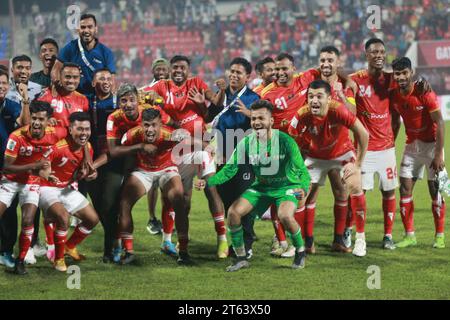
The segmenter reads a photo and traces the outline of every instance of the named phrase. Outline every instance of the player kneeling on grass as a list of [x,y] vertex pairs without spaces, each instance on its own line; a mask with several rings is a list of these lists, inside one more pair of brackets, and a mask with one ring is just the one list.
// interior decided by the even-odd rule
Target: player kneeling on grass
[[[47,221],[56,224],[55,237],[55,247],[54,266],[56,270],[65,272],[67,268],[64,258],[64,253],[76,261],[85,260],[84,256],[78,253],[76,246],[88,236],[99,221],[98,215],[95,210],[85,197],[76,188],[76,180],[81,178],[85,155],[85,148],[87,147],[92,158],[93,150],[88,141],[91,134],[91,127],[89,114],[82,112],[75,112],[69,116],[69,134],[67,138],[58,142],[49,156],[51,160],[51,172],[48,177],[48,181],[41,182],[39,206],[43,211]],[[70,239],[66,242],[70,215],[75,216],[82,221],[75,229]],[[96,178],[96,171],[93,171],[85,180],[91,180]]]
[[445,248],[444,233],[446,206],[445,202],[439,191],[439,184],[435,181],[442,170],[445,175],[444,150],[445,125],[437,99],[436,95],[432,90],[423,94],[413,80],[413,72],[410,59],[403,57],[392,62],[394,80],[399,86],[390,92],[390,103],[392,114],[392,123],[395,136],[397,136],[400,126],[400,115],[404,123],[407,139],[401,163],[400,176],[400,190],[401,198],[400,202],[401,216],[406,233],[404,239],[396,244],[398,248],[413,246],[417,244],[414,232],[414,206],[412,194],[417,179],[422,179],[426,166],[428,177],[428,187],[432,202],[432,212],[435,224],[435,235],[434,248]]
[[[164,196],[169,200],[175,210],[175,220],[178,237],[187,237],[187,225],[179,222],[185,213],[182,182],[177,168],[172,159],[172,149],[179,141],[175,136],[174,130],[162,124],[161,115],[158,109],[148,109],[143,111],[141,125],[130,130],[125,134],[122,140],[122,146],[129,146],[135,145],[142,146],[137,153],[137,169],[133,171],[124,184],[119,207],[119,232],[125,252],[121,259],[121,264],[128,264],[136,260],[133,248],[133,228],[132,209],[138,200],[150,191],[155,184],[160,187]],[[163,239],[162,250],[175,256],[176,252],[170,238]],[[187,255],[187,252],[180,251],[180,255]],[[189,260],[184,258],[183,262]]]
[[[300,109],[292,120],[289,132],[298,139],[309,141],[308,152],[305,162],[311,175],[312,187],[306,203],[314,203],[318,193],[319,187],[323,185],[328,174],[335,200],[335,234],[331,250],[341,252],[348,252],[352,251],[346,248],[343,241],[347,210],[347,198],[350,193],[352,210],[356,217],[357,232],[355,246],[352,253],[357,256],[366,256],[366,247],[364,230],[366,211],[366,203],[361,184],[361,164],[367,151],[368,139],[368,133],[356,116],[349,111],[344,104],[331,98],[331,85],[323,80],[314,80],[309,86],[307,94],[308,103]],[[353,132],[357,145],[357,152],[356,157],[352,141],[349,136],[349,129]]]
[[249,214],[262,215],[270,205],[276,205],[279,218],[285,229],[291,236],[293,244],[296,249],[294,260],[292,267],[295,269],[304,267],[306,254],[300,228],[293,215],[299,205],[299,200],[305,199],[309,188],[310,176],[305,166],[296,142],[288,135],[278,130],[272,129],[273,121],[272,115],[273,105],[265,100],[260,100],[251,105],[251,125],[253,132],[242,140],[237,146],[232,156],[224,167],[216,174],[208,179],[207,184],[213,186],[221,184],[231,179],[238,171],[238,163],[245,163],[247,158],[256,176],[254,184],[247,190],[232,204],[228,211],[229,232],[232,240],[232,245],[237,257],[235,263],[227,268],[227,271],[235,271],[249,266],[244,245],[241,218]]

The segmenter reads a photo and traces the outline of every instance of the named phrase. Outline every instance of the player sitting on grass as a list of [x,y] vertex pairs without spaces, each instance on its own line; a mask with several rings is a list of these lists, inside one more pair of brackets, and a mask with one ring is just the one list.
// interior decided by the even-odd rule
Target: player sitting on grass
[[[208,185],[213,186],[221,184],[231,179],[238,172],[238,163],[243,163],[247,160],[251,164],[256,177],[254,184],[237,199],[228,210],[228,217],[229,231],[232,241],[233,248],[237,257],[235,263],[227,268],[227,271],[235,271],[249,266],[246,255],[243,239],[243,232],[240,219],[247,214],[262,215],[270,205],[276,205],[279,218],[291,237],[296,250],[293,265],[293,269],[304,268],[306,255],[300,228],[294,218],[294,213],[298,206],[303,206],[309,188],[310,178],[296,143],[290,136],[278,130],[272,129],[274,120],[272,116],[273,105],[265,100],[260,100],[251,105],[251,125],[253,132],[238,144],[232,156],[224,167],[216,174],[207,180]],[[303,203],[299,205],[299,199]]]

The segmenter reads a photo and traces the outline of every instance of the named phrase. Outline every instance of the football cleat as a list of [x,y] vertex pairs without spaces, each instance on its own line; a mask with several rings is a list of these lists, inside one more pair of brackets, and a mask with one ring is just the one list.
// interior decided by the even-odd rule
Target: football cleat
[[304,251],[300,251],[302,252],[295,252],[295,255],[294,260],[292,266],[293,269],[301,269],[305,268],[306,252]]
[[193,264],[193,260],[192,262],[190,255],[187,253],[189,252],[180,251],[178,254],[177,264],[180,265],[189,266]]
[[65,255],[67,255],[71,257],[74,261],[81,261],[86,259],[87,258],[83,255],[78,253],[78,251],[76,247],[75,247],[72,249],[71,249],[66,246],[65,247]]
[[292,245],[291,245],[279,256],[282,258],[290,258],[295,256],[296,248]]
[[47,249],[46,256],[49,261],[54,262],[55,258],[55,245],[49,245]]
[[62,272],[66,272],[67,271],[67,267],[64,258],[60,259],[55,260],[54,264],[54,268],[58,271]]
[[226,268],[226,272],[234,272],[244,268],[248,268],[250,265],[246,258],[237,258],[235,261],[235,263],[231,265]]
[[170,241],[164,241],[161,246],[161,253],[164,253],[168,255],[173,257],[177,257],[178,256],[177,251],[174,244]]
[[365,238],[356,238],[355,243],[355,245],[352,253],[356,256],[361,257],[365,256],[367,252],[366,251],[366,243]]
[[149,233],[153,235],[161,234],[162,232],[162,223],[156,218],[149,220],[146,228]]
[[333,242],[331,246],[331,251],[335,252],[348,253],[352,252],[352,249],[350,248],[348,248],[344,245],[337,242]]
[[383,249],[392,250],[396,249],[396,247],[392,238],[387,236],[384,236],[382,243],[382,247]]
[[402,241],[398,242],[396,245],[397,248],[404,248],[417,245],[417,241],[415,235],[405,235]]
[[344,232],[343,239],[343,244],[346,246],[344,247],[350,248],[352,245],[352,228],[346,228]]
[[15,265],[15,259],[13,258],[11,253],[5,252],[4,253],[0,255],[0,265],[4,265],[7,267],[5,268],[13,269]]
[[121,258],[120,263],[121,265],[125,265],[133,263],[136,259],[136,255],[132,253],[128,252],[126,252]]
[[228,244],[226,239],[222,240],[218,240],[217,251],[217,255],[219,259],[224,259],[228,257]]
[[38,242],[33,246],[33,250],[35,257],[42,257],[46,255],[47,251],[46,247]]
[[445,238],[443,234],[441,235],[437,235],[435,238],[434,245],[433,243],[433,248],[442,249],[446,248],[445,247]]
[[26,264],[33,265],[31,264],[36,264],[37,262],[36,258],[34,254],[33,248],[30,247],[29,250],[28,250],[24,260]]

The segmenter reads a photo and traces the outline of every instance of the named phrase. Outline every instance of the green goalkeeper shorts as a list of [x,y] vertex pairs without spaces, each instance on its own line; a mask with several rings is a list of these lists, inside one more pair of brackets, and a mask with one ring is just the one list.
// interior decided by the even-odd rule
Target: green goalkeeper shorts
[[302,188],[299,186],[291,186],[283,188],[276,189],[260,188],[251,188],[247,190],[240,196],[250,202],[253,207],[252,216],[256,217],[256,215],[261,216],[271,205],[275,204],[278,209],[282,202],[289,201],[295,204],[296,208],[299,200],[295,197],[293,189]]

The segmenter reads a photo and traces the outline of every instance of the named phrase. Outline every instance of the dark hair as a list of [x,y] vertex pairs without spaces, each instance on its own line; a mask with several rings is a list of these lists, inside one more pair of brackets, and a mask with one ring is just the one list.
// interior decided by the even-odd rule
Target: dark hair
[[329,83],[323,80],[319,79],[311,82],[308,87],[308,91],[309,93],[309,89],[317,89],[324,88],[326,93],[329,95],[331,94],[331,87]]
[[258,61],[255,66],[255,70],[259,73],[262,73],[264,70],[264,65],[268,63],[273,63],[275,62],[273,58],[269,57],[265,57],[264,59]]
[[15,56],[12,60],[12,63],[13,65],[18,62],[23,61],[31,62],[30,63],[31,65],[32,61],[30,57],[26,55],[22,54],[24,55]]
[[142,121],[151,121],[157,118],[161,118],[161,114],[159,110],[156,108],[147,108],[149,109],[145,109],[142,113]]
[[85,13],[80,16],[80,21],[88,19],[90,19],[90,18],[94,20],[94,24],[97,25],[97,21],[95,15],[89,13]]
[[187,62],[187,63],[190,67],[191,62],[189,58],[187,56],[181,55],[176,55],[172,57],[170,61],[170,64],[173,64],[179,61],[183,61]]
[[66,68],[76,68],[80,70],[81,73],[81,71],[80,66],[78,64],[70,62],[65,62],[62,67],[60,72],[61,72]]
[[45,112],[47,113],[47,117],[50,118],[53,114],[53,109],[49,103],[47,102],[35,100],[33,100],[30,104],[29,108],[30,110],[30,114],[41,112]]
[[41,47],[46,44],[51,44],[55,46],[58,51],[59,49],[59,47],[57,43],[54,39],[50,38],[45,38],[45,39],[41,41],[40,46]]
[[381,39],[377,38],[372,38],[368,40],[365,44],[365,50],[367,51],[369,47],[373,44],[380,43],[384,46],[385,46],[384,42]]
[[253,103],[250,107],[251,110],[267,109],[270,113],[272,113],[274,108],[271,102],[270,101],[261,99]]
[[408,69],[412,70],[412,64],[410,59],[406,57],[396,58],[392,63],[392,66],[393,70],[397,70],[398,71],[406,69]]
[[79,122],[85,121],[89,121],[90,123],[90,116],[88,113],[84,112],[75,112],[71,114],[70,113],[69,119],[69,123],[72,124],[76,121],[81,121]]
[[[0,76],[6,76],[6,77],[9,82],[9,72],[8,74],[7,70],[3,69],[4,68],[0,68]],[[4,66],[2,65],[0,65],[2,67]]]
[[284,53],[280,53],[275,59],[275,61],[280,61],[286,59],[290,60],[292,63],[293,64],[294,64],[294,60],[293,56],[285,52]]
[[108,69],[110,68],[105,68],[107,67],[99,69],[98,69],[94,71],[92,78],[94,79],[97,73],[102,72],[110,72],[108,73],[112,74],[111,70]]
[[246,59],[241,57],[235,57],[230,63],[230,67],[233,65],[241,65],[243,66],[245,70],[247,75],[251,74],[252,70],[252,66],[250,62]]
[[340,55],[340,53],[338,49],[334,46],[326,46],[322,48],[321,47],[320,53],[325,53],[323,52],[330,53],[335,53],[338,58]]

